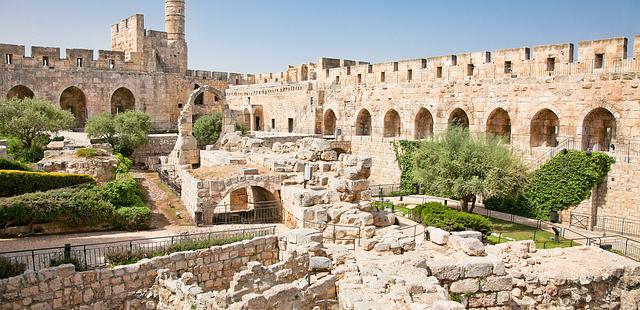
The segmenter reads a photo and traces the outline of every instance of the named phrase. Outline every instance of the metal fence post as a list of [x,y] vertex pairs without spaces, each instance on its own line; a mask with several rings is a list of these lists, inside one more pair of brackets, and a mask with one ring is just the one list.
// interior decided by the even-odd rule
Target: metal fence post
[[87,252],[86,245],[83,246],[84,257],[85,269],[88,269]]
[[35,251],[33,250],[31,250],[32,257],[32,261],[33,269],[34,272],[38,270],[36,270],[35,257]]

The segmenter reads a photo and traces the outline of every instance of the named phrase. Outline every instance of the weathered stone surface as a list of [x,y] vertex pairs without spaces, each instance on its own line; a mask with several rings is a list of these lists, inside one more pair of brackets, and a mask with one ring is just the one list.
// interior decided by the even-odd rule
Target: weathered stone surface
[[456,293],[474,293],[478,291],[479,289],[479,279],[470,278],[468,279],[463,279],[453,282],[449,288],[451,292]]
[[434,227],[427,227],[427,230],[429,234],[429,239],[430,241],[439,245],[443,245],[447,244],[450,233],[444,230]]
[[461,250],[466,254],[472,256],[485,256],[485,248],[483,244],[478,239],[474,238],[464,238],[457,235],[451,235],[448,239],[448,244],[452,249]]
[[451,232],[451,235],[456,236],[463,238],[473,238],[479,240],[477,241],[482,241],[482,233],[477,231],[457,231],[455,232]]

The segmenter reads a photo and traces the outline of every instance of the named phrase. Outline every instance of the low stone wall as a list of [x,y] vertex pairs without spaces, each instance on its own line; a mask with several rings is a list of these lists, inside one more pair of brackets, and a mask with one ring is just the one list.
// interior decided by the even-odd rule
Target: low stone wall
[[255,261],[268,265],[278,262],[278,238],[273,235],[222,246],[217,246],[202,250],[174,253],[170,255],[146,259],[134,264],[107,269],[102,269],[78,272],[73,265],[64,265],[35,272],[28,271],[19,276],[0,280],[0,309],[75,309],[85,307],[96,309],[155,309],[159,298],[152,288],[158,275],[158,270],[165,269],[178,275],[188,272],[192,274],[197,285],[203,289],[218,290],[228,288],[234,274],[244,269],[249,261]]
[[152,134],[148,136],[148,143],[137,148],[133,154],[132,157],[134,161],[135,165],[140,165],[145,167],[146,169],[153,170],[160,166],[160,157],[164,156],[168,156],[171,152],[177,140],[177,134]]

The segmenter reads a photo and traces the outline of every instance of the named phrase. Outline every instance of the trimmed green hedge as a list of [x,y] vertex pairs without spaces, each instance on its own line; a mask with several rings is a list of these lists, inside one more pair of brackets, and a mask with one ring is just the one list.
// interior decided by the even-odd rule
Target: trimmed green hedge
[[151,227],[152,217],[152,211],[145,206],[140,206],[138,207],[123,207],[115,210],[114,219],[114,226],[117,228],[127,230],[138,230],[147,229]]
[[46,173],[48,172],[34,172],[10,170],[0,170],[0,197],[9,197],[29,193],[45,191],[89,183],[95,185],[95,181],[91,176],[84,174]]
[[414,208],[415,212],[419,212],[423,225],[436,227],[448,231],[456,231],[473,230],[481,232],[485,236],[489,235],[492,229],[490,221],[486,218],[480,215],[463,212],[448,207],[440,203],[434,202],[427,203],[418,205]]
[[146,195],[141,185],[134,179],[128,175],[107,183],[99,188],[100,191],[103,197],[111,203],[116,209],[124,207],[145,207],[145,203]]
[[3,158],[0,158],[0,170],[9,170],[28,171],[32,171],[32,169],[28,166],[24,164],[17,161],[15,161]]

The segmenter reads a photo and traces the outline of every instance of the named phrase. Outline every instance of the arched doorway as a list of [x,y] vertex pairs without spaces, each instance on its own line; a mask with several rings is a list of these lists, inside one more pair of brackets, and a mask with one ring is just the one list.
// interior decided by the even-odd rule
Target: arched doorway
[[30,98],[34,98],[34,94],[32,90],[27,87],[23,85],[19,85],[12,87],[7,94],[7,99],[17,98],[18,99]]
[[254,125],[253,130],[256,131],[262,131],[264,127],[264,117],[263,108],[261,107],[256,107],[254,111]]
[[598,151],[608,151],[610,145],[614,142],[616,133],[616,117],[607,109],[600,107],[592,110],[584,117],[582,128],[582,147],[584,151],[590,149]]
[[559,117],[552,111],[546,108],[537,112],[531,120],[530,133],[530,147],[555,147],[557,143],[557,136],[559,132]]
[[63,110],[67,110],[71,112],[74,116],[75,120],[73,128],[78,129],[84,128],[86,121],[87,117],[86,98],[84,93],[78,88],[72,85],[63,91],[60,97],[60,106]]
[[356,129],[356,135],[359,136],[370,136],[371,134],[371,115],[367,109],[362,109],[358,114],[355,125]]
[[330,109],[329,109],[324,113],[323,122],[323,134],[326,135],[335,135],[336,133],[336,126],[337,118],[334,112]]
[[385,114],[384,121],[384,128],[383,137],[399,137],[401,132],[401,124],[400,117],[397,111],[392,109]]
[[243,124],[246,130],[248,131],[250,130],[251,120],[251,114],[248,108],[245,108],[243,111]]
[[[194,105],[204,105],[204,92],[202,92],[195,98],[194,103]],[[201,86],[197,84],[195,84],[194,89],[195,90],[199,89]]]
[[432,137],[433,133],[433,118],[431,113],[425,108],[420,108],[415,118],[414,125],[414,139],[424,139]]
[[468,129],[469,127],[469,120],[467,114],[464,110],[460,108],[455,108],[451,113],[449,117],[448,123],[450,127],[455,126]]
[[111,111],[113,115],[124,112],[129,111],[135,110],[135,98],[132,92],[128,89],[124,87],[120,87],[114,92],[111,97]]
[[510,143],[511,133],[511,124],[509,115],[507,111],[501,108],[497,108],[492,111],[487,120],[486,129],[487,134],[492,135],[501,139],[506,143]]

